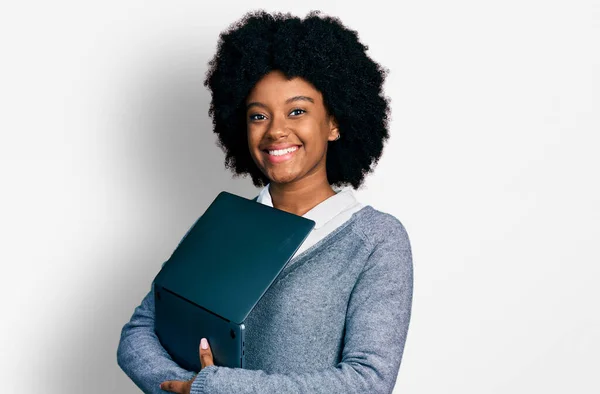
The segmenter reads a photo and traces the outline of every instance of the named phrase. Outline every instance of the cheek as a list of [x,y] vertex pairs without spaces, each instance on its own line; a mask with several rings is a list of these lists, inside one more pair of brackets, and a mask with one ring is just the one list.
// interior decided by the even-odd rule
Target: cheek
[[299,138],[306,148],[308,153],[312,155],[320,155],[326,148],[327,134],[321,124],[313,122],[312,123],[304,125],[300,128],[297,129]]
[[260,150],[259,147],[262,140],[262,136],[261,131],[254,127],[255,128],[247,128],[246,136],[247,138],[247,144],[250,155],[255,164],[262,167],[262,163],[265,159]]
[[249,148],[251,152],[258,150],[258,146],[260,141],[259,134],[255,128],[253,128],[247,127],[246,134],[247,143]]

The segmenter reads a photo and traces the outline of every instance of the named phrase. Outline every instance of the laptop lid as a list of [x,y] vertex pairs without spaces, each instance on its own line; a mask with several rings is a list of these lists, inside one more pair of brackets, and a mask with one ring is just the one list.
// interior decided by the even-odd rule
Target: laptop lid
[[154,281],[167,290],[192,303],[198,305],[216,315],[237,324],[242,323],[300,246],[314,227],[315,221],[293,214],[223,191],[218,196],[191,228],[162,268]]

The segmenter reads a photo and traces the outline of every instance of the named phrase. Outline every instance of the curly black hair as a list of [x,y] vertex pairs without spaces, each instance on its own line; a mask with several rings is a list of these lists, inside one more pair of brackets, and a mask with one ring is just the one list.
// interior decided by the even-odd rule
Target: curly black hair
[[276,13],[270,14],[263,10],[249,12],[220,34],[215,56],[209,63],[204,84],[211,91],[212,97],[209,111],[219,145],[226,155],[225,166],[233,171],[236,176],[250,174],[254,186],[265,186],[269,181],[252,159],[247,143],[246,130],[245,100],[256,83],[269,72],[279,69],[287,78],[300,77],[312,84],[322,95],[326,111],[336,119],[341,139],[329,144],[326,161],[327,181],[333,186],[343,186],[349,184],[355,189],[360,187],[366,175],[371,172],[381,156],[385,141],[389,138],[388,125],[390,117],[389,98],[385,97],[382,88],[388,70],[376,63],[366,54],[367,46],[359,42],[357,32],[345,27],[337,17],[321,16],[320,11],[311,11],[303,20],[288,13]]

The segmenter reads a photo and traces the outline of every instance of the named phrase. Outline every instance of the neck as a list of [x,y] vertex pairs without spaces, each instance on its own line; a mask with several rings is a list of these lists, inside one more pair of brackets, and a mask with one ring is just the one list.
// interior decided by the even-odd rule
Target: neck
[[278,209],[301,216],[323,201],[336,194],[326,179],[319,182],[299,182],[282,184],[270,183],[269,190],[274,208]]

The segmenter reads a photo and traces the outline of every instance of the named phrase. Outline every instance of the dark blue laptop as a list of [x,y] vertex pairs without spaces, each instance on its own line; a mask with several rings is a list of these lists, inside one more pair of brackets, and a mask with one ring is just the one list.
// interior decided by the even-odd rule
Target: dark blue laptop
[[198,351],[200,339],[204,336],[209,341],[216,365],[243,368],[245,353],[244,349],[245,319],[304,241],[315,225],[314,221],[226,192],[221,192],[187,233],[171,256],[164,264],[154,281],[155,311],[155,331],[161,343],[174,360],[183,368],[198,372],[201,368]]

